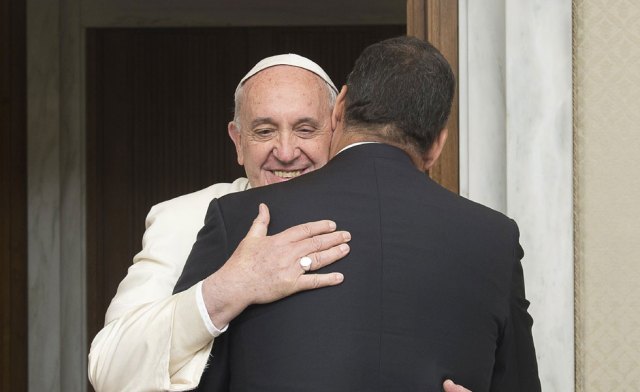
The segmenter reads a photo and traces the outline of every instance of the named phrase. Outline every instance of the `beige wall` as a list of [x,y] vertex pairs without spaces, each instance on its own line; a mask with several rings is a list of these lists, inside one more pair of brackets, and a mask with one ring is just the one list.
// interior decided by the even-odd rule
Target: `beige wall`
[[640,3],[636,0],[574,0],[574,114],[575,138],[576,302],[576,385],[578,391],[640,391],[640,262],[640,109]]

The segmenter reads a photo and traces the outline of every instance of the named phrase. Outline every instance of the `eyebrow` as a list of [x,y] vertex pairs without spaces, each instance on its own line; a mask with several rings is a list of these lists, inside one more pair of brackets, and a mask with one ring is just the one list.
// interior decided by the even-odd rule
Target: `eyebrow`
[[[258,117],[251,122],[251,128],[255,127],[259,125],[266,124],[277,125],[277,122],[273,118],[269,117]],[[307,123],[312,126],[316,128],[320,126],[319,121],[311,117],[304,117],[299,119],[294,123],[294,127],[298,126],[301,124]]]
[[277,123],[270,117],[258,117],[251,122],[251,127],[253,128],[259,125],[266,124],[270,124],[274,125]]
[[320,125],[317,119],[310,117],[305,117],[300,119],[295,122],[294,126],[297,126],[301,124],[307,123],[312,126],[318,128]]

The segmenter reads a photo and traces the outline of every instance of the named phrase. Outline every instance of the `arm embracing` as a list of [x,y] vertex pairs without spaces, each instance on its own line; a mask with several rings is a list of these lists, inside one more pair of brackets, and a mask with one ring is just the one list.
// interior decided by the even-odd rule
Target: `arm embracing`
[[[189,195],[154,206],[147,217],[145,233],[143,239],[143,250],[136,256],[110,305],[105,318],[105,326],[93,340],[89,356],[89,379],[98,391],[147,390],[182,390],[195,387],[204,366],[213,338],[200,318],[196,302],[195,288],[186,291],[180,295],[172,296],[172,289],[180,274],[198,231],[202,225],[210,196],[200,193]],[[179,372],[172,372],[171,341],[185,333],[199,341],[200,349],[190,353],[190,361],[180,360]],[[178,315],[186,319],[200,321],[191,323],[191,330],[174,329],[173,319]],[[184,376],[188,373],[198,374],[196,378]],[[206,342],[202,342],[206,335]]]
[[[190,389],[197,386],[213,342],[213,337],[203,323],[195,303],[195,290],[200,288],[195,286],[186,291],[148,304],[142,305],[105,326],[93,341],[89,357],[89,374],[92,384],[97,391],[169,390],[174,391]],[[190,329],[175,327],[174,320],[180,318],[185,321],[182,325],[190,325]],[[175,356],[172,346],[175,341],[181,342],[181,350]]]
[[[201,224],[194,225],[184,216],[185,209],[172,209],[180,215],[159,226],[161,213],[152,210],[145,235],[143,255],[138,255],[118,291],[107,312],[106,325],[93,341],[89,361],[89,378],[98,391],[145,390],[180,390],[193,389],[198,385],[217,331],[214,324],[223,327],[249,304],[270,302],[299,291],[339,284],[343,275],[336,273],[305,276],[297,260],[306,255],[313,259],[311,270],[318,269],[339,259],[348,253],[348,233],[335,231],[335,225],[327,221],[312,222],[294,227],[274,236],[267,236],[268,212],[265,207],[245,238],[229,259],[224,226],[215,200],[207,215],[207,223],[198,234],[198,241],[192,245]],[[193,233],[189,239],[176,240],[185,232]],[[224,264],[224,271],[215,271]],[[203,217],[207,205],[201,208]],[[175,286],[175,294],[170,290]]]

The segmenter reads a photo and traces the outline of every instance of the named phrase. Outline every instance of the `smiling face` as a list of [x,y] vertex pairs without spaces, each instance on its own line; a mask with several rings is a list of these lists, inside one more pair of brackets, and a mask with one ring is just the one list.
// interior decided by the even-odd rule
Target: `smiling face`
[[331,131],[330,117],[331,111],[328,89],[322,80],[311,72],[297,67],[281,65],[265,69],[252,77],[244,84],[236,120],[229,124],[229,134],[235,144],[239,164],[244,166],[251,186],[256,187],[284,181],[322,167],[328,160]]

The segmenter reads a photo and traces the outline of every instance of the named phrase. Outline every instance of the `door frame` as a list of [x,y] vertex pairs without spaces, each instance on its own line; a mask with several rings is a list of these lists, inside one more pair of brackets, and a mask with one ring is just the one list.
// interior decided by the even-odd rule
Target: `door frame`
[[[457,80],[459,73],[458,59],[459,55],[458,46],[458,1],[444,0],[407,0],[407,35],[428,41],[441,51],[452,67]],[[440,157],[429,173],[432,178],[452,192],[459,193],[459,91],[457,82],[451,113],[447,124],[448,138]]]

